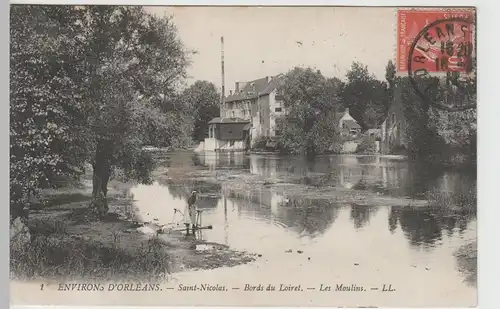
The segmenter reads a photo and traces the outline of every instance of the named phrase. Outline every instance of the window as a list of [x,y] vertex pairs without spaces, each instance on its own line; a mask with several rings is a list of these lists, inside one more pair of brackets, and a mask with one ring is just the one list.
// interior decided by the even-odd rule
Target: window
[[275,130],[275,136],[280,136],[281,134],[281,130]]
[[235,111],[230,112],[232,113],[232,116],[234,119],[235,115]]
[[275,110],[275,112],[281,112],[282,110],[282,108],[280,107],[276,107]]

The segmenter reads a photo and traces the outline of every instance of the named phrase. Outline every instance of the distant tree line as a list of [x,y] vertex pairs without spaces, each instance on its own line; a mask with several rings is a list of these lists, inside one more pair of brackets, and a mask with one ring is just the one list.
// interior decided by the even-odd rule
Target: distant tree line
[[[467,161],[475,163],[477,138],[476,97],[476,76],[472,74],[465,78],[455,74],[448,74],[447,78],[427,77],[417,81],[427,100],[424,100],[416,94],[414,87],[407,76],[401,77],[396,76],[396,67],[391,60],[386,66],[385,81],[378,80],[363,63],[353,62],[344,82],[337,78],[326,78],[321,72],[308,68],[294,68],[287,73],[278,89],[279,93],[283,96],[287,114],[277,120],[278,129],[282,132],[278,140],[278,147],[282,152],[314,155],[340,151],[343,141],[340,136],[338,120],[347,107],[350,114],[365,131],[372,128],[380,128],[387,116],[388,109],[395,100],[399,100],[402,105],[408,125],[405,132],[408,138],[408,146],[406,152],[412,160],[426,161],[437,164],[450,163],[455,159],[449,159],[458,153]],[[362,141],[364,148],[375,150],[367,138]],[[395,87],[401,87],[401,96],[395,97]]]
[[315,71],[309,68],[295,68],[288,72],[278,90],[283,96],[287,114],[278,120],[278,127],[282,133],[278,141],[278,146],[282,152],[302,153],[312,155],[340,151],[343,143],[338,125],[338,121],[347,107],[350,114],[364,130],[379,127],[384,120],[391,100],[392,79],[385,81],[378,80],[374,75],[370,74],[366,66],[358,62],[354,62],[346,75],[346,82],[336,78],[327,78],[319,71]]

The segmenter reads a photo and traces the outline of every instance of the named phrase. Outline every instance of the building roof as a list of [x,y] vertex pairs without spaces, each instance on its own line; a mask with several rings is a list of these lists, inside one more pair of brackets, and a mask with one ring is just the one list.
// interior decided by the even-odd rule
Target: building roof
[[349,120],[344,120],[343,123],[350,129],[357,129],[361,128],[359,124],[356,121],[348,119]]
[[248,123],[251,121],[240,118],[231,118],[219,117],[215,117],[217,118],[213,118],[210,122],[209,120],[208,124],[220,124],[237,123]]
[[245,86],[241,89],[239,89],[239,92],[233,94],[226,97],[225,102],[231,102],[252,99],[270,94],[278,85],[281,75],[276,76],[268,78],[266,77],[259,79],[242,83]]
[[[337,113],[336,118],[336,122],[340,124],[344,123],[350,129],[360,129],[361,127],[355,119],[351,116],[349,112],[349,108],[346,108],[344,112],[340,113]],[[342,118],[347,115],[352,119],[345,119],[341,121]]]

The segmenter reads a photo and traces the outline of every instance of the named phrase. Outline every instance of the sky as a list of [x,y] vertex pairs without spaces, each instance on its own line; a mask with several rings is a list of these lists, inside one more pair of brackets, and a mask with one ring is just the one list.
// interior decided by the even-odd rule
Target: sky
[[221,87],[221,48],[220,37],[224,36],[225,80],[226,96],[234,87],[235,82],[252,80],[284,73],[297,66],[316,68],[328,77],[337,77],[343,79],[352,62],[359,61],[367,65],[369,70],[380,79],[384,79],[386,63],[395,59],[396,45],[396,12],[394,8],[352,7],[159,7],[146,7],[149,12],[162,16],[172,14],[181,39],[187,48],[196,50],[198,53],[192,57],[192,64],[188,71],[190,78],[189,83],[199,80],[207,80]]

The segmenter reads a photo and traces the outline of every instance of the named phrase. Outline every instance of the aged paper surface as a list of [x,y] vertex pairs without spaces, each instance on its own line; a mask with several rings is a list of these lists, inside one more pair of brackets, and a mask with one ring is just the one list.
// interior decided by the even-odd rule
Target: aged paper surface
[[11,305],[245,306],[397,306],[406,307],[475,306],[477,297],[476,98],[476,17],[474,8],[280,7],[191,7],[42,6],[12,5],[11,10],[11,178]]

